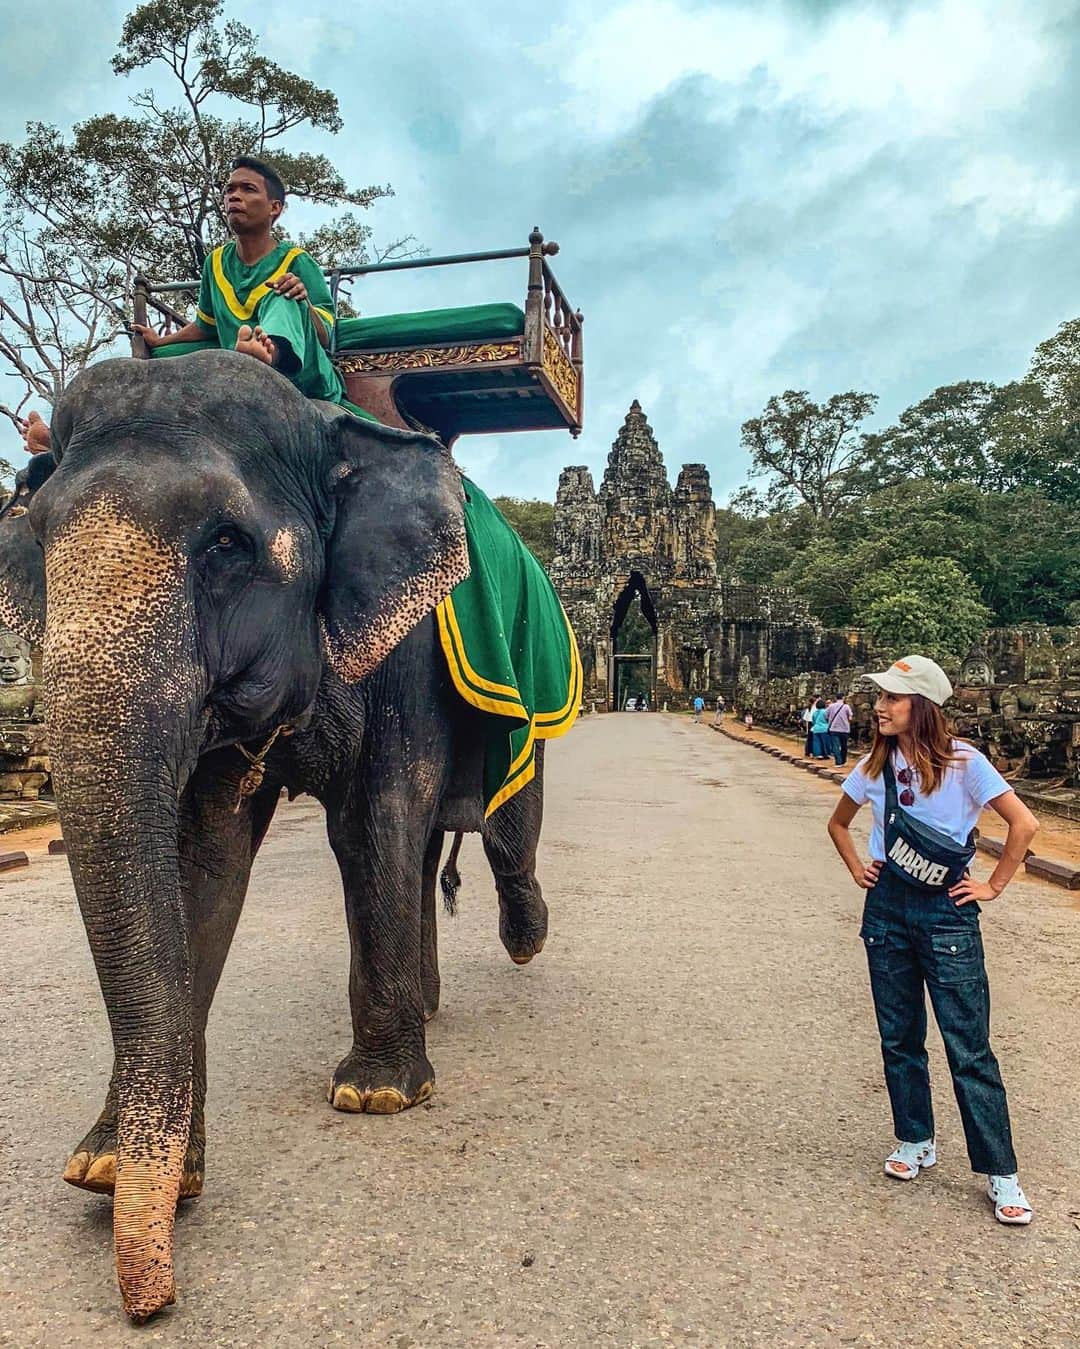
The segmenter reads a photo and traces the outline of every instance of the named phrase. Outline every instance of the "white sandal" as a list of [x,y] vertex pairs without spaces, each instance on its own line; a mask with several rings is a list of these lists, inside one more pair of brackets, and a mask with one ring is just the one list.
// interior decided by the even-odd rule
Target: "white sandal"
[[[921,1170],[934,1166],[937,1160],[936,1155],[935,1141],[931,1139],[919,1143],[903,1142],[884,1162],[884,1173],[891,1178],[904,1181],[913,1180]],[[897,1164],[903,1165],[904,1170],[895,1169]]]
[[[1017,1175],[992,1175],[988,1177],[987,1193],[994,1206],[995,1218],[1004,1225],[1028,1225],[1032,1221],[1033,1211],[1019,1183]],[[1011,1216],[1003,1213],[1004,1208],[1017,1208],[1023,1210],[1019,1216]]]

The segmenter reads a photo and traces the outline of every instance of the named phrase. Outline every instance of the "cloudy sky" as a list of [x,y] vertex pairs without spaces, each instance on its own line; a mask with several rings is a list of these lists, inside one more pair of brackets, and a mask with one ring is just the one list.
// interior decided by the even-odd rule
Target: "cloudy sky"
[[[325,149],[356,184],[391,181],[398,195],[370,213],[379,238],[413,232],[434,254],[523,244],[534,222],[562,245],[555,274],[586,317],[587,428],[578,442],[556,433],[465,439],[457,457],[489,491],[552,498],[561,466],[585,461],[598,474],[630,401],[641,399],[672,471],[685,460],[707,463],[719,502],[746,479],[738,429],[774,392],[806,388],[816,399],[851,388],[878,393],[883,421],[939,385],[970,377],[1002,381],[1022,375],[1034,345],[1080,311],[1080,153],[1076,127],[1080,72],[1080,0],[714,0],[548,0],[543,6],[322,0],[231,0],[227,9],[262,35],[265,54],[336,92],[346,124],[339,137],[311,136],[305,146]],[[107,66],[130,0],[38,0],[31,29],[23,0],[0,0],[4,85],[0,137],[14,140],[31,117],[63,126],[122,102],[147,79],[117,80]],[[367,313],[524,296],[524,273],[516,262],[369,280],[359,298]]]

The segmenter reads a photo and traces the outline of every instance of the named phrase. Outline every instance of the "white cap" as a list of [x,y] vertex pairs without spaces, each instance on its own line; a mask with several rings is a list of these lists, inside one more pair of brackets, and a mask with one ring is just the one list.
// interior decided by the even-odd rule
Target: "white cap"
[[940,706],[952,696],[953,690],[948,678],[940,666],[929,658],[918,655],[909,655],[897,660],[887,671],[864,676],[887,692],[906,695],[919,694]]

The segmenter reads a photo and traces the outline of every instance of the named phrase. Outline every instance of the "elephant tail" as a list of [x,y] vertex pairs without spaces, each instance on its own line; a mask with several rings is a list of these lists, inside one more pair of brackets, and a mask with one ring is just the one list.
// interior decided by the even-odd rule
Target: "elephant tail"
[[454,836],[450,851],[440,876],[440,883],[445,911],[451,916],[455,916],[457,909],[457,898],[461,883],[461,877],[457,865],[457,861],[463,838],[463,832],[457,832]]

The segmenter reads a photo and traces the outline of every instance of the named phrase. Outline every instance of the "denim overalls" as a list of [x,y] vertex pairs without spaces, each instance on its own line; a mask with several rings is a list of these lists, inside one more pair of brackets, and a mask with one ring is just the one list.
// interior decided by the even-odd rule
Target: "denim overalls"
[[905,882],[883,867],[879,881],[867,894],[861,934],[866,950],[896,1136],[902,1142],[921,1142],[935,1136],[925,1039],[927,1027],[925,983],[944,1042],[973,1172],[1009,1176],[1017,1171],[1005,1092],[998,1065],[989,1043],[989,992],[976,902],[957,906],[946,891],[930,895]]

